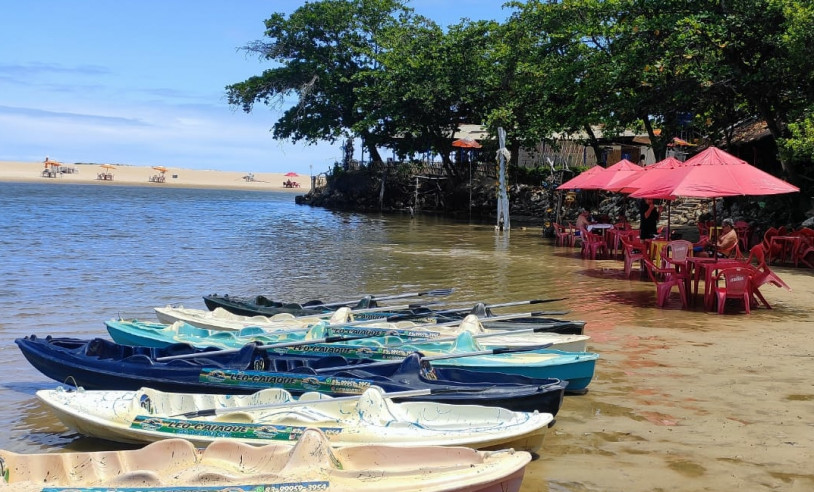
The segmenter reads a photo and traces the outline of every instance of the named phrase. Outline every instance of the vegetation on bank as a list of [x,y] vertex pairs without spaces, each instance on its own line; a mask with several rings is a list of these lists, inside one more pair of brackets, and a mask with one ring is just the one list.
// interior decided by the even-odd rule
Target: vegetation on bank
[[[489,174],[475,175],[471,181],[460,182],[456,185],[441,185],[435,181],[426,182],[416,178],[421,169],[418,163],[373,163],[356,170],[343,170],[339,165],[326,178],[325,184],[296,199],[297,204],[316,206],[337,210],[396,213],[431,213],[495,223],[497,214],[497,193],[496,178]],[[639,221],[639,201],[618,193],[587,190],[575,193],[573,203],[566,199],[567,193],[555,189],[560,180],[570,178],[570,174],[545,168],[530,169],[510,167],[507,178],[512,223],[516,225],[541,227],[544,233],[551,232],[551,223],[557,220],[564,223],[574,222],[581,207],[590,210],[598,220],[617,222],[623,215],[625,220],[635,223]],[[728,217],[750,223],[758,237],[771,226],[796,228],[802,225],[814,227],[814,209],[800,212],[798,193],[761,197],[733,197],[715,200],[717,218]],[[711,220],[711,200],[678,200],[671,203],[671,219],[673,224],[695,226],[699,220]]]
[[[612,0],[510,1],[511,16],[503,23],[467,19],[445,29],[416,14],[401,0],[323,0],[306,3],[288,16],[276,13],[265,21],[264,39],[247,44],[246,51],[270,62],[264,73],[226,87],[229,103],[250,112],[258,102],[284,110],[272,130],[274,138],[310,143],[360,137],[371,161],[379,163],[381,148],[394,152],[400,160],[429,153],[439,154],[453,186],[466,180],[466,171],[451,160],[451,142],[459,123],[484,123],[494,135],[498,126],[507,129],[512,156],[522,147],[532,147],[561,133],[580,134],[588,145],[599,147],[598,127],[606,138],[625,129],[647,133],[659,160],[675,135],[726,146],[737,123],[754,117],[765,121],[778,146],[784,178],[805,189],[814,179],[814,59],[808,52],[814,41],[814,4],[807,0]],[[299,103],[287,108],[292,95]]]

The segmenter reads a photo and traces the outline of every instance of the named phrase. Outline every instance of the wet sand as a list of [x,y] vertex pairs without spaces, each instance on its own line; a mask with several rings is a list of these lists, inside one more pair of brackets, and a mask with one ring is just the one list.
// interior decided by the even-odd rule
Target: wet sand
[[[37,162],[0,161],[0,181],[29,182],[62,184],[73,183],[108,185],[130,185],[164,187],[211,188],[268,191],[273,190],[304,194],[310,189],[311,179],[308,175],[290,177],[282,173],[253,173],[253,180],[244,179],[251,173],[245,172],[189,169],[168,167],[164,174],[165,182],[151,182],[149,178],[162,174],[151,166],[115,165],[115,169],[106,169],[97,164],[79,164],[63,163],[63,165],[77,169],[77,173],[59,173],[56,178],[43,177],[44,162]],[[112,174],[113,180],[99,180],[98,175],[103,172]],[[287,188],[282,184],[288,180],[298,183],[300,187]]]
[[[747,316],[733,300],[724,315],[681,310],[676,294],[662,312],[667,328],[656,320],[618,325],[593,313],[589,307],[574,308],[572,318],[588,320],[586,331],[594,336],[589,349],[602,355],[587,395],[567,396],[556,424],[547,435],[541,458],[528,466],[522,492],[553,491],[814,491],[814,364],[814,327],[810,309],[814,288],[812,269],[773,267],[793,290],[789,292],[766,284],[760,291],[778,310],[760,309]],[[594,268],[618,268],[618,260],[597,261]]]

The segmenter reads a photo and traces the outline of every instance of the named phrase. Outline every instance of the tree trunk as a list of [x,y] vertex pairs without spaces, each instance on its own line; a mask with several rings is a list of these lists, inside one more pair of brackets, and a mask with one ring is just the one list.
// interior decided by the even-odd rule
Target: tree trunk
[[[590,125],[586,125],[585,128],[587,134],[589,138],[589,144],[594,151],[596,158],[598,164],[600,157],[602,154],[602,150],[596,137]],[[603,163],[603,167],[607,167],[607,162]]]
[[[784,125],[780,122],[780,118],[772,111],[767,103],[762,102],[758,104],[758,110],[765,121],[768,129],[776,141],[784,138],[788,138],[788,133]],[[786,174],[786,177],[792,184],[799,185],[799,178],[792,164],[780,153],[779,159],[783,170]]]
[[369,154],[369,158],[370,162],[382,162],[382,159],[374,142],[369,143],[365,139],[365,146]]
[[651,121],[647,116],[641,118],[643,122],[651,143],[651,147],[654,152],[655,161],[658,162],[662,160],[666,157],[666,144],[663,137],[656,136]]

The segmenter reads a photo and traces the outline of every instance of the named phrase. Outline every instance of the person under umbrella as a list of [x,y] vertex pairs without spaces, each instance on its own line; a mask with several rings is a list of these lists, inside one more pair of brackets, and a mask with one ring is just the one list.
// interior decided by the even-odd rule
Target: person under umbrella
[[710,245],[701,246],[697,246],[693,248],[694,253],[700,257],[712,257],[717,251],[717,257],[720,258],[728,257],[733,253],[738,242],[738,238],[732,218],[725,218],[722,222],[722,234],[719,235],[714,248]]
[[653,199],[647,198],[640,202],[640,237],[642,240],[649,239],[653,239],[657,234],[658,221],[663,210],[663,205],[656,206]]

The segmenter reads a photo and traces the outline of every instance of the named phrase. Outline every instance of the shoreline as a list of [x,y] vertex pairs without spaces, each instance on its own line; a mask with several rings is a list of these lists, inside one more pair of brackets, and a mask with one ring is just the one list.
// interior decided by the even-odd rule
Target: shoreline
[[[43,177],[45,167],[43,162],[0,161],[0,182],[16,182],[58,184],[91,184],[103,186],[148,186],[178,188],[201,188],[228,189],[250,191],[279,191],[305,195],[310,189],[311,179],[309,175],[287,176],[283,173],[250,173],[234,171],[200,170],[185,168],[165,167],[164,182],[152,182],[149,178],[162,175],[160,171],[150,166],[114,165],[113,169],[106,169],[98,164],[70,164],[62,163],[62,166],[75,169],[74,173],[57,173],[55,177]],[[283,183],[289,180],[298,183],[299,187],[285,187]],[[99,179],[100,173],[108,173],[112,175],[112,180]],[[253,179],[245,179],[251,175]]]

